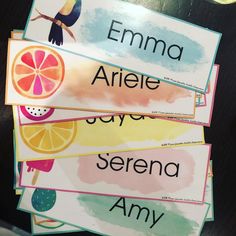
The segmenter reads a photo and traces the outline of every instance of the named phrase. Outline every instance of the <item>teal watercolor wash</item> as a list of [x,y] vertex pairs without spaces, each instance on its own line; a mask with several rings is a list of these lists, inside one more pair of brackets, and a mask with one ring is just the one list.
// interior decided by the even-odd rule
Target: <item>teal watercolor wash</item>
[[[184,215],[179,211],[174,203],[171,209],[167,209],[161,202],[147,201],[138,200],[134,199],[124,199],[125,205],[124,205],[122,200],[116,205],[117,201],[122,198],[116,197],[100,196],[90,195],[82,194],[84,195],[79,195],[78,200],[81,206],[83,206],[87,213],[92,216],[102,221],[115,225],[135,230],[142,233],[149,236],[155,235],[162,236],[168,236],[172,235],[179,236],[187,236],[195,232],[195,227],[199,226],[197,223],[184,217]],[[137,220],[138,212],[138,208],[131,208],[132,205],[133,204],[138,205],[143,208],[144,207],[150,210],[149,216],[146,211],[142,211]],[[155,218],[157,218],[162,215],[162,216],[155,225],[151,228],[153,224],[153,211],[155,211]],[[124,211],[121,206],[125,206],[125,212]],[[129,214],[131,209],[132,209],[130,216]],[[116,207],[118,205],[121,207]]]
[[[195,70],[196,64],[205,63],[204,54],[204,49],[200,44],[185,36],[162,27],[160,27],[144,19],[140,25],[140,19],[113,11],[108,11],[98,7],[94,12],[85,12],[84,15],[85,21],[79,28],[77,36],[81,42],[85,44],[88,43],[96,44],[97,47],[102,49],[110,56],[116,56],[123,57],[130,55],[147,63],[158,64],[169,69],[177,72]],[[183,47],[182,55],[180,60],[173,59],[168,56],[168,48],[172,45],[178,45],[179,47]],[[131,30],[135,33],[140,32],[143,37],[143,41],[141,43],[141,37],[137,34],[132,42],[132,46],[130,45],[131,41],[131,33],[126,33],[122,44],[120,41],[124,29]],[[159,42],[155,49],[155,53],[153,53],[154,47],[154,40],[149,40],[145,50],[145,43],[148,36],[164,41],[166,46],[164,51],[163,43]],[[115,22],[113,26],[115,30],[119,30],[120,33],[113,31],[111,37],[119,40],[117,41],[108,39],[109,30],[111,26],[112,20],[113,20],[123,23],[121,24]],[[170,51],[173,57],[177,57],[180,53],[180,51],[177,47],[173,47]]]
[[56,200],[56,191],[54,190],[48,190],[40,189],[36,189],[33,194],[32,196],[31,203],[34,209],[39,212],[44,212],[49,210],[52,209],[55,204]]

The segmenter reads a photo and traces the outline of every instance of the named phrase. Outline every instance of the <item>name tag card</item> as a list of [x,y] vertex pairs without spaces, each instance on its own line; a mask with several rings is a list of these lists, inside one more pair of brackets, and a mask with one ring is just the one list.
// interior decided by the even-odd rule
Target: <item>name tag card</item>
[[[140,151],[132,151],[128,152],[100,154],[74,158],[59,159],[55,160],[33,161],[25,162],[23,166],[23,171],[21,177],[21,186],[26,187],[33,187],[66,191],[95,194],[130,197],[155,200],[178,201],[194,203],[203,203],[204,199],[210,153],[210,145],[196,145],[194,146],[146,150]],[[37,166],[43,166],[53,162],[49,172],[38,173]],[[36,165],[36,169],[32,168]]]
[[35,124],[52,123],[63,121],[78,120],[82,120],[91,119],[99,117],[108,117],[114,115],[111,113],[107,113],[91,112],[75,110],[57,109],[53,108],[26,106],[16,106],[15,109],[17,112],[20,126],[21,125]]
[[204,104],[197,105],[196,108],[195,116],[193,119],[179,118],[169,118],[173,120],[189,123],[192,124],[202,125],[205,126],[210,127],[211,123],[212,116],[214,104],[215,94],[217,83],[218,76],[219,72],[219,65],[214,65],[209,83],[208,89],[206,94],[202,94],[202,96],[198,98],[201,100],[204,100]]
[[87,231],[104,235],[111,235],[118,236],[122,235],[131,236],[157,235],[168,236],[172,235],[179,236],[187,235],[196,236],[200,235],[209,206],[208,204],[196,204],[174,203],[133,199],[118,197],[113,197],[72,193],[63,192],[51,190],[31,189],[26,188],[19,204],[18,209],[28,212],[32,212],[38,214],[42,214],[47,217],[67,223],[81,228]]
[[[52,122],[63,121],[89,119],[99,117],[106,117],[114,114],[108,113],[90,112],[75,110],[70,110],[68,113],[68,110],[62,109],[47,108],[37,107],[24,106],[20,106],[17,108],[19,120],[20,125],[33,124],[48,123]],[[212,113],[213,111],[215,94],[219,69],[219,65],[215,65],[213,68],[210,81],[207,92],[206,94],[197,94],[196,101],[195,118],[191,119],[177,118],[168,118],[170,119],[182,122],[200,125],[207,126],[209,127],[211,123]]]
[[186,124],[178,122],[154,119],[149,117],[126,115],[113,116],[104,118],[96,118],[88,120],[60,122],[54,123],[28,125],[20,126],[15,109],[14,110],[15,129],[16,141],[16,153],[18,161],[48,159],[62,157],[76,157],[82,155],[87,155],[92,154],[145,149],[160,147],[187,145],[200,144],[204,144],[204,136],[203,127]]
[[101,112],[155,115],[169,117],[186,117],[193,118],[195,111],[195,93],[186,89],[165,83],[147,76],[126,71],[122,69],[91,60],[86,58],[63,51],[45,46],[36,43],[18,40],[9,40],[6,98],[6,103],[12,105],[25,105],[83,110]]
[[[24,38],[36,41],[43,44],[61,48],[61,49],[114,66],[120,67],[134,72],[139,73],[190,89],[196,91],[205,92],[207,88],[207,84],[214,61],[221,36],[221,34],[199,26],[147,9],[143,7],[122,1],[110,0],[78,0],[74,5],[57,0],[45,1],[35,0],[32,6],[31,12],[29,16]],[[69,15],[73,13],[73,22],[63,21],[59,14]],[[52,21],[55,22],[52,26]]]

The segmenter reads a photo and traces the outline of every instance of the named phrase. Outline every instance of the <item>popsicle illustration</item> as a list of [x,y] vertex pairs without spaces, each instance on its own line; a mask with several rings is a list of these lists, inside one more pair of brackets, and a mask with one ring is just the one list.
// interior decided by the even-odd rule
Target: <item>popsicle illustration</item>
[[28,167],[27,172],[34,171],[35,171],[32,181],[32,185],[35,185],[37,181],[40,171],[45,172],[50,172],[53,166],[54,160],[55,159],[51,159],[47,160],[33,161],[27,161],[26,163]]

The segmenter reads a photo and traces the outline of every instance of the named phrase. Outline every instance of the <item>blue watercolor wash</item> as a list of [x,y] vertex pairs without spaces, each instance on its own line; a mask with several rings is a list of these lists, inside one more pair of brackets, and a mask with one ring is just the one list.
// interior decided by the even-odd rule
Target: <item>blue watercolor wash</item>
[[[184,71],[188,71],[197,69],[196,65],[207,61],[204,60],[204,48],[198,43],[190,38],[165,28],[158,27],[149,21],[142,21],[138,20],[138,14],[134,17],[112,11],[108,11],[101,8],[97,8],[92,12],[84,12],[85,21],[81,24],[77,33],[80,41],[85,44],[95,44],[98,48],[102,49],[110,56],[126,57],[131,55],[147,63],[157,64],[167,68],[167,69],[178,72]],[[120,38],[124,29],[129,29],[135,32],[141,33],[144,37],[143,45],[140,49],[139,46],[140,40],[135,39],[131,47],[128,32],[127,34],[127,38],[122,44],[118,41],[114,41],[107,38],[112,20],[115,20],[123,23],[123,25],[115,24],[113,28],[121,30],[121,33],[112,32],[113,37]],[[143,49],[147,36],[154,37],[158,40],[162,40],[166,42],[166,51],[164,56],[161,55],[162,51],[162,47],[158,46],[157,51],[153,54],[153,42],[151,42],[146,51]],[[182,57],[180,61],[171,59],[167,54],[167,48],[174,44],[181,46],[179,47],[184,47]]]

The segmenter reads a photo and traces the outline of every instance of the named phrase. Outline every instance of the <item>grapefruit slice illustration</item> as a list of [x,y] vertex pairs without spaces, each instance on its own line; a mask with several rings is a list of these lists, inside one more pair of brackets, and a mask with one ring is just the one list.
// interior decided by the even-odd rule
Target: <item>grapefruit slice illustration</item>
[[65,68],[63,60],[61,56],[54,50],[47,47],[41,46],[32,46],[24,49],[17,54],[14,60],[12,68],[12,79],[13,85],[16,91],[21,95],[28,98],[36,99],[40,99],[47,98],[54,94],[58,89],[62,83],[64,79]]

